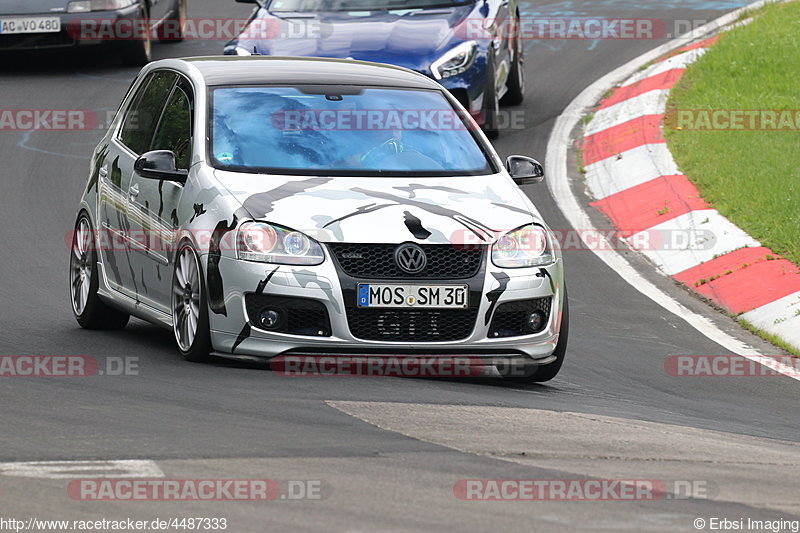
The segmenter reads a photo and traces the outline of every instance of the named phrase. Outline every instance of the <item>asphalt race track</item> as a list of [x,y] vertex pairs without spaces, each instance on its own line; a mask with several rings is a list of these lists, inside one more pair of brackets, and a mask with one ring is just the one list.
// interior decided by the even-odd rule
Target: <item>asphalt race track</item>
[[[203,517],[226,517],[231,532],[328,531],[398,532],[415,531],[694,531],[695,518],[799,519],[798,476],[800,464],[799,382],[785,377],[731,378],[677,378],[664,371],[664,359],[671,355],[705,355],[729,353],[642,295],[590,252],[570,249],[565,254],[572,317],[570,346],[563,372],[547,386],[426,379],[283,377],[261,367],[222,361],[214,365],[187,364],[178,356],[170,333],[134,319],[123,332],[93,332],[80,329],[71,315],[68,293],[68,249],[65,243],[88,172],[89,154],[101,136],[100,129],[82,132],[0,132],[0,241],[4,245],[0,260],[0,355],[88,355],[101,360],[138,357],[138,375],[73,378],[7,378],[0,380],[0,517],[68,519]],[[78,473],[60,478],[26,476],[6,463],[29,461],[124,460],[151,460],[169,479],[235,479],[314,480],[322,484],[321,500],[254,502],[78,502],[67,494],[68,477],[94,477]],[[548,136],[557,116],[582,89],[616,67],[662,43],[665,39],[634,41],[554,41],[529,43],[526,61],[528,96],[523,109],[526,128],[503,132],[496,145],[502,157],[516,152],[544,159]],[[0,59],[0,109],[91,109],[103,114],[115,110],[136,72],[113,59],[82,51]],[[452,487],[462,479],[564,479],[577,477],[690,481],[709,490],[692,498],[618,502],[475,502],[456,499]],[[729,1],[651,0],[552,1],[527,2],[527,15],[650,18],[666,20],[711,20],[743,4]],[[731,333],[770,354],[779,352],[722,318],[665,279],[650,277],[694,311],[710,316]],[[189,17],[244,18],[250,7],[227,0],[189,0]],[[221,41],[192,41],[154,47],[156,58],[220,54]],[[553,228],[568,229],[545,184],[525,188]]]

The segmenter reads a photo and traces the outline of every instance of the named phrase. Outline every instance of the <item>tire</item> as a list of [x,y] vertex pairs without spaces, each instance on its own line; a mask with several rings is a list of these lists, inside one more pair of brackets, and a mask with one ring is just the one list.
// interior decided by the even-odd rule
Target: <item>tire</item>
[[556,360],[549,364],[538,367],[532,375],[520,380],[530,383],[541,383],[549,381],[556,377],[560,370],[563,364],[567,350],[569,331],[569,312],[568,297],[565,290],[561,327],[559,333],[559,339],[555,350],[553,354],[556,356]]
[[208,362],[213,359],[210,354],[213,350],[210,335],[206,289],[198,256],[196,252],[188,242],[183,242],[176,252],[172,280],[172,294],[171,301],[173,332],[179,350],[183,358],[192,362]]
[[178,0],[178,5],[176,9],[158,29],[158,38],[161,43],[172,43],[183,42],[185,35],[185,31],[187,16],[187,0]]
[[490,48],[487,57],[486,73],[487,80],[484,95],[484,102],[482,110],[483,120],[482,128],[486,136],[490,139],[496,139],[499,135],[498,123],[499,117],[499,100],[497,97],[495,60],[494,55],[494,51]]
[[124,328],[128,323],[130,316],[111,307],[101,300],[98,294],[99,281],[97,259],[96,242],[93,238],[91,221],[86,213],[81,213],[77,219],[70,249],[70,296],[73,313],[79,325],[84,329],[97,330],[112,330]]
[[519,16],[515,17],[516,27],[516,38],[514,46],[514,60],[512,64],[507,82],[506,81],[507,90],[500,102],[503,105],[519,105],[524,101],[525,93],[525,78],[523,56],[524,58],[524,46],[521,41]]
[[[145,37],[142,39],[134,39],[128,42],[123,42],[120,51],[120,56],[124,65],[129,66],[144,66],[152,60],[152,37],[150,28],[148,27],[144,33]],[[149,25],[149,10],[144,2],[139,14],[141,21],[145,21]]]

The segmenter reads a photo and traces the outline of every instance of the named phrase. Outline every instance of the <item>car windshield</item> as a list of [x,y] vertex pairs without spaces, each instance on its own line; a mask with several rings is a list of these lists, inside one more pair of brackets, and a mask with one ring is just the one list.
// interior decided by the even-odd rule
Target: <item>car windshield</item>
[[475,0],[273,0],[269,5],[268,10],[274,12],[302,12],[347,11],[376,11],[420,9],[461,6],[471,4]]
[[398,175],[445,176],[491,174],[490,162],[469,128],[462,115],[455,110],[440,91],[342,86],[308,86],[304,87],[223,87],[214,89],[212,95],[213,122],[210,146],[212,163],[216,168],[243,172],[372,176]]

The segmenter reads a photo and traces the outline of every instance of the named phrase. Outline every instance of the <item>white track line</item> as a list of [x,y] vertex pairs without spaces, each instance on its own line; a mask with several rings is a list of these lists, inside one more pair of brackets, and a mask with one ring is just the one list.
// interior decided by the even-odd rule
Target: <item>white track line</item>
[[50,479],[73,479],[78,477],[99,478],[151,478],[164,477],[164,473],[155,462],[148,460],[111,460],[107,461],[45,461],[0,463],[0,475],[7,476]]
[[[548,142],[546,162],[548,188],[565,217],[574,228],[596,229],[590,218],[583,209],[570,188],[567,164],[571,133],[591,108],[600,101],[607,89],[631,76],[643,65],[656,60],[674,50],[713,33],[719,29],[735,22],[743,12],[760,7],[768,3],[781,3],[789,0],[770,1],[761,0],[723,16],[708,24],[640,56],[611,72],[593,83],[571,102],[557,120]],[[770,368],[800,382],[800,376],[791,366],[775,361],[767,365],[758,351],[720,329],[707,318],[691,311],[647,280],[621,255],[609,245],[606,250],[596,246],[588,246],[599,258],[636,289],[662,307],[684,320],[706,337],[732,352]]]

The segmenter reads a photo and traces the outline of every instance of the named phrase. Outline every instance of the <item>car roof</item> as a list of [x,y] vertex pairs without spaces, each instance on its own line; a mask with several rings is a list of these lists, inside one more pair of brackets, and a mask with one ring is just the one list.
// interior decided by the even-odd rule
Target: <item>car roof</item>
[[433,80],[423,75],[402,67],[344,59],[299,57],[255,56],[212,56],[187,58],[181,59],[196,68],[204,78],[207,86],[231,85],[284,84],[298,85],[307,84],[344,85],[364,85],[441,90],[441,86]]

